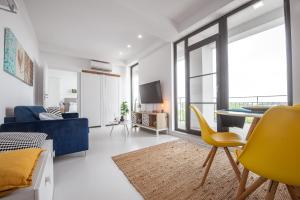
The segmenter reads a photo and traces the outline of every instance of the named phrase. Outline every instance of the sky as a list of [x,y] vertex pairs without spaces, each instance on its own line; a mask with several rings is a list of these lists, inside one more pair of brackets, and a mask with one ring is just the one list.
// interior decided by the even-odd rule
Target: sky
[[[235,97],[261,96],[276,95],[287,95],[287,75],[285,29],[284,24],[276,27],[233,42],[229,44],[228,48],[229,64],[229,97]],[[178,97],[185,97],[185,91],[184,76],[185,72],[184,65],[184,60],[178,61]],[[279,99],[262,98],[261,101],[278,101]],[[279,100],[286,100],[285,96],[284,98]]]

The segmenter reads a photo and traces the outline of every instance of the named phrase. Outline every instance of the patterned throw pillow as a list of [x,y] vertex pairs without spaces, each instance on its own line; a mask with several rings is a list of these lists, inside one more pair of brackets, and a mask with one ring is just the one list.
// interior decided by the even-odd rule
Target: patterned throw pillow
[[42,120],[54,120],[63,119],[63,118],[51,113],[46,112],[44,113],[39,113],[39,119]]
[[46,140],[47,134],[43,133],[39,133],[13,132],[3,132],[1,133],[0,134],[0,152],[3,151],[15,150],[19,149],[32,148],[39,148],[44,144],[45,140]]
[[62,117],[62,114],[59,107],[48,107],[47,110],[47,112],[55,115],[59,117]]

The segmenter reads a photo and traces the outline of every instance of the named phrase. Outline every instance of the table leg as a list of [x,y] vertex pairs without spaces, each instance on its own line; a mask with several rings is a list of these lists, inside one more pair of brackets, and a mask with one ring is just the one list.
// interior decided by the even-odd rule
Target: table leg
[[111,137],[114,127],[113,125],[110,132],[110,135]]
[[129,130],[127,124],[125,125],[127,132],[127,136],[129,136]]
[[252,133],[258,123],[260,119],[261,118],[253,118],[253,121],[252,122],[249,130],[246,137],[246,140],[248,140]]

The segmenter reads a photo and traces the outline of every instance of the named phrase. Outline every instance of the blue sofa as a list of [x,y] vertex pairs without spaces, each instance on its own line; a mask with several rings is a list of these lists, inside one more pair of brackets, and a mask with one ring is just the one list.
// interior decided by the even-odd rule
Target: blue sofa
[[15,117],[6,117],[4,120],[4,124],[2,124],[0,128],[0,132],[40,132],[48,134],[48,138],[53,140],[53,146],[56,156],[64,155],[66,154],[84,151],[88,150],[89,147],[88,132],[89,134],[88,121],[86,118],[78,118],[78,113],[66,113],[62,115],[64,119],[56,120],[39,120],[39,113],[47,111],[41,106],[18,106],[14,108]]

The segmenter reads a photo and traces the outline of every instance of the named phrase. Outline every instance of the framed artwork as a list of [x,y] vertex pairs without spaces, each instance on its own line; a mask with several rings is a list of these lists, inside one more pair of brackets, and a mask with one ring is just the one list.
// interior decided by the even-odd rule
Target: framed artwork
[[33,62],[28,55],[13,33],[9,28],[5,28],[4,41],[4,71],[8,73],[22,81],[27,84],[31,86],[33,86]]

